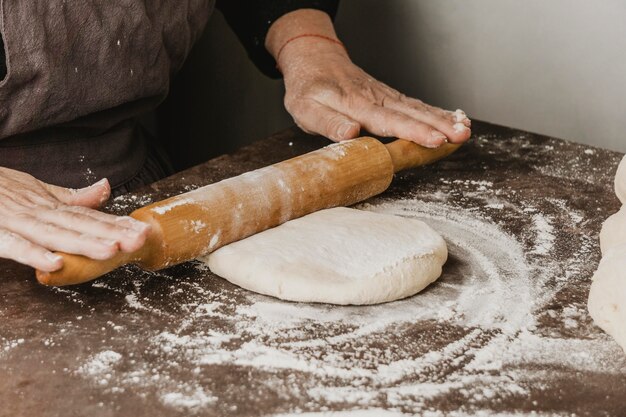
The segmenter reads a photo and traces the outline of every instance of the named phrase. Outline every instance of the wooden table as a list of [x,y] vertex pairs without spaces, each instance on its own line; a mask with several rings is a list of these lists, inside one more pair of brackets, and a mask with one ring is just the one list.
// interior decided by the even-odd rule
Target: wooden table
[[[211,274],[199,261],[155,273],[143,272],[133,267],[123,268],[95,282],[68,288],[46,288],[35,283],[32,270],[7,261],[0,261],[0,416],[176,416],[180,415],[247,416],[329,411],[326,415],[364,415],[352,410],[374,409],[368,415],[470,415],[479,411],[489,414],[626,416],[626,356],[610,338],[593,325],[585,309],[591,277],[599,259],[597,237],[602,221],[619,207],[612,191],[612,178],[621,154],[478,122],[474,123],[474,140],[444,162],[398,175],[389,191],[357,208],[422,218],[443,234],[449,244],[450,258],[439,281],[416,297],[380,306],[348,307],[288,303],[244,291]],[[112,201],[107,210],[125,214],[138,206],[307,152],[328,143],[291,129],[168,178],[144,190]]]

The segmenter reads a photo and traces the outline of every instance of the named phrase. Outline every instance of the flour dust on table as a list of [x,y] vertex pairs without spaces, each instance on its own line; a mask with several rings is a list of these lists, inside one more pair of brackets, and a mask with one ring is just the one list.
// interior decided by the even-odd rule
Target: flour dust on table
[[447,249],[444,239],[422,221],[416,219],[345,208],[334,208],[310,214],[218,249],[203,260],[207,262],[212,272],[235,284],[252,291],[290,301],[315,302],[344,305],[362,305],[388,302],[414,295],[437,279],[447,258]]

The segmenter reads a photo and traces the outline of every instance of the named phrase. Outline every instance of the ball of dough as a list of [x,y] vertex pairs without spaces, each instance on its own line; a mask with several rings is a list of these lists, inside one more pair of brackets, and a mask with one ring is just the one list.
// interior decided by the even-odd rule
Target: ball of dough
[[345,208],[336,208],[317,212],[288,222],[277,227],[223,247],[208,256],[209,268],[216,274],[239,286],[260,293],[291,301],[362,305],[380,303],[408,297],[420,291],[439,277],[447,257],[447,247],[442,237],[424,223],[418,220]]
[[621,161],[618,167],[615,178],[614,183],[615,188],[615,192],[622,204],[626,204],[626,155]]
[[626,206],[623,206],[618,212],[611,216],[603,223],[600,235],[600,245],[603,256],[609,249],[618,245],[626,243]]
[[588,306],[589,312],[596,324],[614,338],[626,352],[626,243],[608,249],[601,261],[599,267],[594,276],[589,295]]

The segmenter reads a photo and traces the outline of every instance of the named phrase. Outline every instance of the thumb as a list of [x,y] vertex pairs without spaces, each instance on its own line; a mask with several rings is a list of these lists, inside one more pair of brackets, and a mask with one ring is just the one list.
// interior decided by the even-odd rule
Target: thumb
[[109,198],[111,191],[110,185],[107,179],[105,177],[96,183],[84,188],[78,189],[71,189],[48,184],[43,184],[49,192],[60,201],[68,205],[80,206],[92,208],[98,208]]

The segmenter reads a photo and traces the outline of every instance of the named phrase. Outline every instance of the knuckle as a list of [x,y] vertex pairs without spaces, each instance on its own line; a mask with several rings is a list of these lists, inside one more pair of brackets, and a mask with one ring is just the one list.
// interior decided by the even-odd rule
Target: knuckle
[[327,130],[334,133],[339,127],[342,124],[346,122],[346,120],[344,116],[340,114],[335,114],[331,116],[327,120],[326,124]]
[[308,111],[310,106],[307,99],[303,97],[291,97],[285,98],[285,102],[284,104],[286,109],[292,116],[296,117],[302,117],[306,115]]

